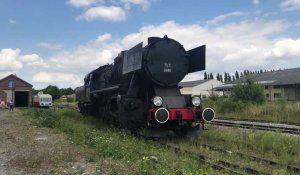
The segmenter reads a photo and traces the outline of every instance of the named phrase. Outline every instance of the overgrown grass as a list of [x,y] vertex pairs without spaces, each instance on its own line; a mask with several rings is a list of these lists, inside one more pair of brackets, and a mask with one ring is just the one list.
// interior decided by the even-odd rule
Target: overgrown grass
[[161,147],[155,142],[137,138],[131,135],[126,131],[118,129],[108,126],[101,121],[93,117],[87,117],[81,116],[77,111],[63,110],[58,111],[35,109],[24,110],[24,114],[33,118],[35,122],[41,126],[43,126],[55,128],[67,134],[68,138],[76,144],[83,145],[81,144],[87,145],[96,151],[95,157],[91,157],[91,160],[108,159],[116,160],[128,168],[128,172],[121,172],[121,174],[207,174],[211,170],[206,165],[202,165],[196,160],[190,157],[183,155],[179,155],[170,150]]
[[267,102],[263,104],[256,104],[246,103],[239,101],[234,101],[229,98],[219,98],[215,100],[208,99],[204,101],[204,107],[212,107],[215,111],[218,118],[231,118],[243,120],[247,120],[251,119],[256,120],[261,120],[281,123],[279,122],[293,123],[300,124],[300,102],[288,102],[285,100],[279,100],[272,102]]
[[[271,166],[245,158],[242,158],[233,153],[238,152],[243,153],[279,162],[285,165],[290,164],[288,165],[300,166],[300,140],[298,136],[292,136],[285,134],[273,132],[260,132],[248,130],[243,130],[238,128],[228,129],[219,129],[216,127],[208,125],[207,128],[199,138],[200,139],[192,141],[188,141],[185,139],[172,139],[167,142],[172,142],[178,145],[184,149],[192,150],[196,153],[199,153],[207,155],[215,160],[221,159],[222,160],[227,160],[240,164],[253,167],[264,172],[267,172],[271,174],[288,174],[293,173],[286,169],[286,167],[275,166]],[[225,153],[211,150],[207,150],[207,148],[201,146],[201,144],[213,145],[217,147],[228,151]]]
[[206,142],[213,143],[217,145],[222,145],[222,147],[231,150],[236,151],[238,150],[245,153],[256,154],[262,157],[275,159],[284,163],[288,163],[298,165],[300,165],[300,141],[299,137],[295,136],[289,136],[284,134],[273,132],[259,132],[248,130],[242,130],[237,128],[232,130],[230,129],[226,130],[226,132],[222,132],[219,130],[210,130],[204,133],[200,141],[205,140]]

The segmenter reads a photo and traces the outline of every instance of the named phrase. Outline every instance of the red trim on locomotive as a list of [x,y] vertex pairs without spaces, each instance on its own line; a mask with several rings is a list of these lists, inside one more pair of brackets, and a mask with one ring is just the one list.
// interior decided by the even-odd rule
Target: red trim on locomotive
[[[170,115],[169,117],[169,121],[175,121],[179,119],[176,117],[176,113],[181,113],[181,119],[182,121],[189,120],[194,120],[203,121],[202,114],[203,109],[191,108],[169,108],[167,109]],[[155,120],[155,113],[158,108],[150,108],[148,111],[148,120]]]

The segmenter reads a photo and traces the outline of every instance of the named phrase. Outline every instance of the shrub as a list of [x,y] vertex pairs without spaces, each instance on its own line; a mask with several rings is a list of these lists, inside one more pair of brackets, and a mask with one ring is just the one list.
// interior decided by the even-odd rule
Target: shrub
[[227,98],[229,99],[224,99],[219,105],[219,111],[222,113],[239,112],[244,110],[247,105],[247,104],[241,101],[240,100],[236,101],[231,98]]
[[27,114],[30,116],[36,119],[37,124],[40,126],[46,127],[53,128],[58,121],[59,119],[59,117],[55,111],[48,109],[40,109],[34,108],[29,110],[28,109]]
[[246,77],[246,81],[244,84],[240,84],[240,83],[233,87],[233,93],[232,98],[236,101],[240,101],[238,100],[248,103],[248,102],[252,103],[261,104],[265,102],[265,97],[264,92],[261,86],[256,83],[255,82],[253,77],[249,76]]

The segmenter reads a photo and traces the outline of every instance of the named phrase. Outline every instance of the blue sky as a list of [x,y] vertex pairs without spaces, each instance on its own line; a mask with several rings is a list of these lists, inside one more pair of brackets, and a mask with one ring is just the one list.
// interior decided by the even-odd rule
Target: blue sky
[[[98,66],[112,62],[113,58],[122,50],[127,49],[142,41],[146,41],[147,37],[155,35],[161,37],[166,34],[182,43],[187,50],[202,44],[207,44],[207,72],[220,73],[228,72],[233,73],[237,70],[250,69],[267,69],[292,68],[300,66],[300,0],[246,0],[242,1],[230,0],[223,1],[219,0],[93,0],[1,0],[0,8],[0,78],[13,73],[33,84],[37,88],[42,88],[50,84],[57,85],[61,87],[75,87],[80,85],[85,74]],[[203,71],[186,76],[185,81],[198,79],[202,78]]]

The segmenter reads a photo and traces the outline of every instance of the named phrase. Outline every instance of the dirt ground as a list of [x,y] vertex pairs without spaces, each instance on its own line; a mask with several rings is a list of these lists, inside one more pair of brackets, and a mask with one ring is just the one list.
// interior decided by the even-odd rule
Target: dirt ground
[[103,168],[104,167],[109,167],[109,162],[106,160],[94,162],[91,157],[92,151],[85,147],[75,145],[62,134],[55,130],[46,128],[40,128],[34,125],[26,118],[21,116],[21,112],[17,109],[10,113],[7,109],[0,109],[0,175],[37,174],[107,174]]

